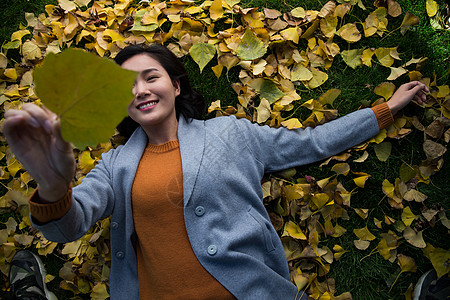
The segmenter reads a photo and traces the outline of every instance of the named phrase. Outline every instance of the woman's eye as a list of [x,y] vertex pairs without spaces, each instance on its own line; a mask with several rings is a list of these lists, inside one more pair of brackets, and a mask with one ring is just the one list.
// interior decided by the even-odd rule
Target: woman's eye
[[157,78],[155,76],[151,76],[146,79],[147,82],[152,81]]

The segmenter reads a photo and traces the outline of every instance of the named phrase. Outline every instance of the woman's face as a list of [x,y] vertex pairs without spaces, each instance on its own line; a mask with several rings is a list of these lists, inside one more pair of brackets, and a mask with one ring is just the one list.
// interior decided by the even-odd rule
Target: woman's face
[[158,61],[146,54],[138,54],[125,61],[121,66],[126,69],[139,72],[132,90],[134,97],[128,107],[128,113],[130,117],[144,128],[153,128],[177,123],[175,107],[175,98],[180,94],[179,81],[172,81],[167,72]]

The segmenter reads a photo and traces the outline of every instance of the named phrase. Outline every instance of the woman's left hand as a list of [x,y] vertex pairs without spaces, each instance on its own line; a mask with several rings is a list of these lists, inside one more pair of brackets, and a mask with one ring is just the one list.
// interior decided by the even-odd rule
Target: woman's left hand
[[419,105],[427,101],[426,94],[424,93],[430,93],[426,85],[418,81],[413,81],[408,83],[407,83],[400,86],[391,98],[387,103],[391,111],[392,115],[395,115],[398,111],[404,107],[412,100],[416,100]]

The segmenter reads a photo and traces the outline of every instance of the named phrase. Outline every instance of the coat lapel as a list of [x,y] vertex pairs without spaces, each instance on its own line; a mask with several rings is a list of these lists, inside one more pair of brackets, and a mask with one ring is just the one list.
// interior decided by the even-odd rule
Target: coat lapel
[[204,121],[192,119],[189,123],[183,116],[179,116],[178,137],[180,148],[182,162],[183,182],[183,192],[184,206],[187,206],[192,195],[198,174],[204,151],[205,143],[205,130]]

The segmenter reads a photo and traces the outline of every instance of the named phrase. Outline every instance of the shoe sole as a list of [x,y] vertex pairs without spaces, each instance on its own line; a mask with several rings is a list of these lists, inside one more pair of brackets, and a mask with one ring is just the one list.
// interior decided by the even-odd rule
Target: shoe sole
[[45,281],[46,276],[47,274],[43,264],[41,260],[37,255],[30,251],[30,252],[33,256],[37,262],[38,264],[40,274],[42,274],[44,283],[43,288],[44,286],[44,292],[48,300],[58,300],[58,299],[54,293],[49,291],[46,286]]

